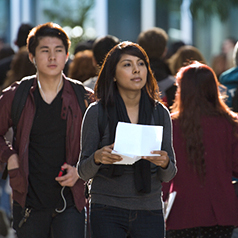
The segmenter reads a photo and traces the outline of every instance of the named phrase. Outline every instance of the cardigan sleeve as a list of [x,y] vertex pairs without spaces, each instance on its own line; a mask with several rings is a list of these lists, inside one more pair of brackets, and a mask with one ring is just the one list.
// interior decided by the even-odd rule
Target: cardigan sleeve
[[162,183],[163,182],[168,182],[176,175],[177,171],[175,155],[173,146],[172,133],[172,124],[170,114],[168,110],[164,105],[164,116],[163,135],[163,147],[162,149],[168,153],[168,156],[170,160],[168,165],[167,168],[163,169],[164,168],[159,167],[158,172]]
[[97,165],[94,160],[94,154],[98,147],[100,140],[100,135],[98,127],[98,107],[96,103],[92,103],[88,108],[85,113],[83,120],[81,131],[81,152],[79,157],[79,161],[78,168],[79,176],[85,181],[94,177],[98,171],[101,165]]

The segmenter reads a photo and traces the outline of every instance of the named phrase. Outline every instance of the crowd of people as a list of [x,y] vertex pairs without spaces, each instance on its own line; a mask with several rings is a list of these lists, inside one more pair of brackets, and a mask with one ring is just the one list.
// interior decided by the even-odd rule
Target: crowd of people
[[[219,72],[215,68],[209,66],[199,49],[180,41],[174,43],[168,50],[168,35],[163,29],[155,27],[142,32],[138,35],[137,42],[121,41],[115,36],[109,35],[89,41],[79,43],[75,49],[73,57],[69,58],[70,39],[60,25],[50,22],[33,27],[24,23],[19,29],[16,43],[19,48],[16,54],[8,44],[0,48],[0,76],[5,76],[1,79],[0,114],[0,173],[2,177],[0,185],[0,236],[7,237],[10,226],[14,231],[14,238],[59,238],[63,237],[78,238],[143,238],[147,237],[170,238],[210,238],[238,237],[238,193],[237,189],[238,171],[238,77],[236,79],[238,60],[238,43],[233,44],[232,50],[234,62]],[[123,162],[123,155],[114,152],[117,124],[121,123],[163,127],[161,144],[135,162],[128,165]],[[177,192],[168,216],[164,218],[166,204],[171,192]],[[9,65],[5,68],[1,74],[1,65]]]

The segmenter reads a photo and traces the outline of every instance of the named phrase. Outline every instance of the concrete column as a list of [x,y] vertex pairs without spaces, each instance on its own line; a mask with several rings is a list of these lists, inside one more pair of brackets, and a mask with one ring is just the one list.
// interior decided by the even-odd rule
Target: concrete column
[[21,0],[10,0],[10,43],[14,50],[16,51],[19,49],[14,45],[14,41],[16,40],[18,29],[20,25],[21,21],[20,8],[21,10],[20,1]]
[[190,1],[192,0],[183,0],[183,2],[181,6],[181,40],[185,42],[187,44],[191,44],[192,42],[192,18],[190,10]]
[[156,6],[156,1],[154,0],[141,0],[141,31],[144,31],[155,26]]
[[22,0],[21,8],[21,12],[22,20],[21,18],[22,23],[29,23],[31,22],[31,18],[30,14],[31,10],[31,1],[29,0]]
[[95,6],[94,10],[95,18],[95,25],[96,35],[99,36],[104,36],[108,34],[108,1],[110,0],[95,0]]

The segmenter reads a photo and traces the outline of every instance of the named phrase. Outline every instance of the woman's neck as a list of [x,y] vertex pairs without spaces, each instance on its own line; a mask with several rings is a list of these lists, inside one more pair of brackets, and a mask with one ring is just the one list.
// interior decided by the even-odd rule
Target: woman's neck
[[130,93],[126,94],[120,94],[124,102],[127,112],[128,116],[130,119],[131,123],[137,124],[139,119],[139,106],[141,95],[141,93]]
[[138,106],[140,101],[141,96],[141,92],[125,93],[121,93],[120,91],[120,94],[123,100],[126,107],[127,108],[132,108]]

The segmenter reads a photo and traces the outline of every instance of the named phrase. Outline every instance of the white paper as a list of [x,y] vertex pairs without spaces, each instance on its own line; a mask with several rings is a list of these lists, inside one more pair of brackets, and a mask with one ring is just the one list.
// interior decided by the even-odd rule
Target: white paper
[[117,126],[116,131],[114,149],[112,153],[120,155],[124,159],[121,161],[114,164],[133,164],[143,156],[159,156],[155,154],[151,154],[151,151],[156,150],[160,150],[162,141],[163,127],[161,126],[147,125],[143,125],[121,122],[119,122]]
[[165,205],[164,210],[164,218],[166,221],[168,217],[174,202],[177,192],[175,191],[174,191],[170,193],[167,201],[165,202],[164,207]]

